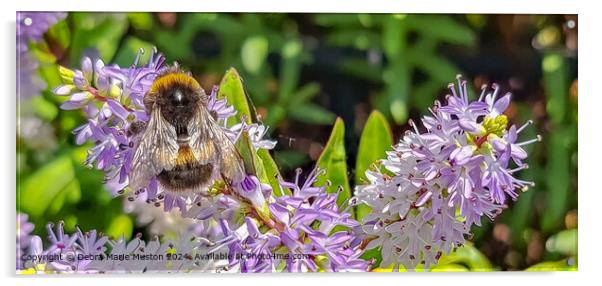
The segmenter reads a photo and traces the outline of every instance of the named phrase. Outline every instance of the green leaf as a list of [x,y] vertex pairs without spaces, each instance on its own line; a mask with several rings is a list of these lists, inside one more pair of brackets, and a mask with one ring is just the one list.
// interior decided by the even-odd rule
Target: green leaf
[[578,248],[578,229],[568,229],[570,230],[565,230],[558,233],[549,238],[546,242],[546,249],[550,252],[554,252],[569,256],[576,256]]
[[381,264],[382,260],[382,255],[381,248],[375,248],[364,251],[360,258],[361,258],[368,261],[373,260],[374,262],[372,265],[373,269],[379,269],[379,265]]
[[[386,158],[386,151],[391,149],[393,142],[392,132],[387,120],[379,111],[373,111],[370,115],[364,127],[361,135],[356,163],[356,171],[355,184],[358,185],[366,183],[367,179],[365,173],[373,163],[374,164],[377,160]],[[356,214],[356,219],[360,220],[364,216],[370,212],[370,208],[363,204],[357,207]]]
[[107,229],[106,233],[109,237],[118,238],[124,236],[126,240],[130,239],[132,235],[133,229],[133,220],[128,216],[123,214],[114,218],[110,223]]
[[547,111],[553,123],[560,124],[564,121],[566,115],[568,92],[568,84],[566,66],[563,55],[556,53],[551,53],[544,56],[542,63],[542,69],[544,73],[543,75],[545,90],[547,94]]
[[423,51],[413,50],[409,58],[411,59],[413,64],[418,68],[423,71],[431,77],[438,83],[442,83],[449,82],[449,80],[454,78],[459,72],[457,68],[448,60],[442,57],[437,56],[433,54],[428,54]]
[[236,147],[238,151],[242,158],[246,172],[252,174],[256,175],[261,180],[259,173],[260,172],[259,167],[260,162],[250,139],[247,133],[243,132],[240,137],[236,143]]
[[280,176],[279,170],[274,160],[267,149],[261,149],[257,151],[257,154],[261,160],[263,166],[266,174],[267,179],[269,183],[272,188],[275,195],[277,196],[281,196],[285,193],[290,194],[290,191],[282,189],[278,180]]
[[136,29],[142,30],[146,30],[147,31],[152,29],[153,25],[153,16],[151,13],[145,12],[136,12],[132,13],[128,13],[127,15],[130,22],[132,26]]
[[[267,150],[262,150],[266,152],[261,152],[261,157],[255,149],[247,133],[242,133],[236,144],[237,149],[242,157],[245,169],[247,173],[254,174],[261,182],[268,183],[271,185],[275,193],[282,194],[277,180],[278,170]],[[267,169],[263,162],[268,162]]]
[[41,118],[45,120],[50,122],[56,118],[59,112],[57,105],[47,100],[41,96],[36,96],[31,98],[31,103],[37,115]]
[[74,65],[78,65],[85,50],[92,49],[98,50],[100,58],[105,62],[110,62],[115,54],[121,39],[127,29],[128,24],[125,17],[119,15],[103,16],[97,14],[75,13],[74,18],[74,32],[71,45],[70,62]]
[[53,215],[58,213],[62,208],[65,202],[72,203],[76,203],[80,200],[81,196],[81,187],[79,181],[75,179],[70,182],[64,189],[60,191],[58,195],[53,199],[48,208],[47,214]]
[[248,72],[254,75],[257,75],[262,67],[267,57],[269,44],[267,39],[262,36],[252,36],[245,40],[241,48],[241,57],[243,65]]
[[303,86],[296,91],[292,99],[291,100],[291,105],[293,108],[297,104],[305,103],[306,102],[311,100],[316,95],[317,95],[320,90],[320,85],[317,83],[308,83]]
[[442,264],[444,265],[439,265],[431,269],[432,272],[468,272],[471,271],[464,266],[459,264]]
[[301,53],[303,48],[302,43],[298,40],[288,40],[283,46],[281,52],[282,64],[279,76],[279,84],[278,99],[280,103],[285,103],[289,102],[298,83],[301,66]]
[[350,59],[345,59],[339,62],[338,67],[340,71],[349,75],[370,81],[372,83],[380,83],[382,80],[382,66],[378,65],[371,64],[364,59],[348,58]]
[[[539,188],[531,188],[531,189],[521,194],[519,200],[513,204],[513,206],[505,211],[503,215],[508,215],[508,220],[504,222],[509,225],[512,231],[512,235],[513,245],[520,249],[526,249],[528,241],[525,239],[524,232],[535,215],[533,208],[538,189]],[[538,166],[535,168],[531,168],[521,171],[520,178],[524,180],[530,180],[536,177],[538,173],[545,172],[545,169]],[[532,115],[530,111],[532,107],[525,104],[518,104],[518,114],[521,115],[517,121],[519,122],[523,122],[529,119],[528,117]],[[534,138],[536,135],[536,128],[526,128],[521,133],[521,138]],[[533,147],[540,147],[535,145],[526,146],[526,151],[531,154],[533,154],[531,158],[537,158],[537,154],[531,153]],[[535,161],[537,159],[529,159]]]
[[51,27],[49,29],[47,33],[49,38],[53,39],[60,47],[64,49],[68,48],[69,45],[71,40],[71,32],[69,28],[68,24],[66,20],[61,20]]
[[314,124],[324,124],[322,125],[332,124],[336,117],[336,115],[320,106],[312,103],[306,103],[299,105],[295,106],[291,106],[289,110],[289,116],[292,118],[305,123]]
[[[317,166],[325,172],[318,177],[316,185],[321,186],[326,185],[328,180],[330,184],[327,189],[327,193],[336,193],[340,188],[342,189],[337,199],[338,206],[346,205],[351,196],[350,187],[348,180],[345,146],[344,143],[345,129],[343,120],[341,118],[337,118],[327,144],[317,162]],[[350,209],[350,211],[353,216],[353,212]]]
[[570,189],[570,177],[567,175],[570,174],[570,153],[567,144],[570,136],[566,129],[557,129],[552,133],[550,133],[548,162],[546,167],[547,173],[547,186],[545,212],[546,215],[542,217],[542,230],[549,234],[554,232],[562,226],[563,217],[566,211]]
[[[275,176],[271,181],[268,176],[262,160],[257,154],[247,133],[242,133],[236,145],[244,162],[245,170],[248,174],[254,174],[258,178],[260,182],[266,183],[270,183],[271,187],[274,182]],[[264,205],[257,205],[253,201],[255,209],[262,218],[269,218],[269,213],[268,206],[264,200]],[[274,192],[279,192],[281,196],[281,191],[278,187],[278,189],[274,189]],[[269,166],[272,168],[274,166]]]
[[240,122],[241,116],[244,117],[246,124],[252,124],[252,116],[251,111],[243,86],[242,79],[235,68],[230,68],[225,74],[220,83],[220,88],[217,97],[220,98],[227,98],[228,104],[232,105],[237,112],[236,116],[232,117],[228,120],[228,125],[231,126]]
[[20,210],[29,214],[34,217],[40,217],[47,210],[54,200],[64,190],[74,181],[74,171],[72,162],[69,156],[62,156],[50,162],[38,170],[22,182],[18,190],[17,197],[17,202]]
[[465,45],[473,45],[476,41],[476,36],[472,30],[467,26],[459,23],[451,17],[443,15],[411,15],[407,17],[407,22],[409,27],[420,34],[429,36],[439,40],[454,44]]
[[536,264],[530,267],[525,270],[530,272],[535,271],[543,271],[547,272],[552,271],[577,271],[578,269],[577,261],[572,258],[568,258],[570,259],[565,259],[557,261],[548,261]]
[[382,107],[387,108],[397,124],[405,124],[408,117],[408,100],[411,87],[411,72],[410,67],[406,60],[402,57],[398,57],[383,73],[383,79],[385,83],[385,87],[384,92],[388,100]]
[[382,43],[384,52],[387,57],[390,61],[396,60],[402,56],[406,48],[406,37],[407,31],[405,18],[399,18],[392,15],[389,15],[383,27],[382,38],[383,43]]
[[458,248],[454,251],[447,255],[443,255],[439,261],[438,265],[433,267],[432,269],[436,269],[444,265],[455,264],[461,264],[467,266],[469,270],[474,271],[492,271],[493,269],[492,265],[484,254],[483,254],[471,244],[467,242],[467,244],[463,246]]

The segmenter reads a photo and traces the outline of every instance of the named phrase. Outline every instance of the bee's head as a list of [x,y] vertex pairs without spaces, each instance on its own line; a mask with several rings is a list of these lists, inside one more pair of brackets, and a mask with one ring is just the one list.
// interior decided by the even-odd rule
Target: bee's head
[[179,121],[184,120],[191,116],[195,111],[199,100],[204,101],[207,99],[205,93],[200,85],[192,76],[176,67],[167,70],[156,78],[144,99],[145,108],[149,114],[155,107],[161,108],[162,115],[170,122],[174,118],[178,118]]

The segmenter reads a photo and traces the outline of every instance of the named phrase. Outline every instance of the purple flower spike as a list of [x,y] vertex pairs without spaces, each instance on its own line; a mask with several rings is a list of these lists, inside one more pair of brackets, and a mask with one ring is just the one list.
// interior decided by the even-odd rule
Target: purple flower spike
[[[245,217],[245,224],[233,230],[225,220],[221,224],[224,236],[236,238],[227,240],[230,257],[236,258],[230,260],[230,267],[245,272],[272,272],[284,267],[284,271],[292,272],[333,271],[366,271],[369,266],[369,262],[359,258],[363,252],[361,246],[361,241],[356,232],[359,225],[345,210],[339,210],[336,201],[336,194],[327,194],[324,186],[315,186],[317,176],[321,171],[313,170],[303,184],[299,185],[300,171],[294,183],[288,182],[281,182],[281,187],[290,190],[292,194],[275,198],[269,204],[269,218]],[[252,190],[257,188],[257,181],[252,177],[248,177],[242,184],[243,192],[248,189]],[[347,228],[333,233],[336,226]]]
[[[516,143],[518,135],[531,121],[519,128],[513,126],[508,129],[508,119],[503,113],[510,104],[511,94],[498,98],[499,87],[495,84],[492,92],[487,94],[485,87],[478,101],[468,101],[466,82],[458,78],[458,85],[450,84],[450,94],[447,98],[447,106],[436,102],[431,111],[432,115],[422,119],[426,132],[421,133],[414,123],[410,121],[413,131],[408,131],[380,163],[385,169],[367,170],[366,175],[370,183],[356,187],[356,193],[359,200],[372,208],[372,212],[364,217],[362,228],[366,235],[367,249],[380,248],[383,256],[381,267],[396,267],[400,264],[411,270],[419,264],[430,265],[436,263],[443,253],[448,253],[456,247],[463,245],[472,225],[480,225],[482,216],[492,219],[502,211],[507,196],[514,200],[518,198],[518,190],[525,190],[534,183],[515,178],[514,173],[527,167],[522,161],[528,157],[522,146],[536,142],[541,138]],[[512,170],[509,166],[512,160],[518,166]]]

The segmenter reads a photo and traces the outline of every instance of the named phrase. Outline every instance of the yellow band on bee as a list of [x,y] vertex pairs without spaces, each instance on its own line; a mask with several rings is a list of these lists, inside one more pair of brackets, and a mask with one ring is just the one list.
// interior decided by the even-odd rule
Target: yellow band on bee
[[200,84],[191,76],[185,73],[181,72],[172,72],[160,76],[156,78],[152,85],[150,89],[150,94],[155,94],[159,91],[169,89],[172,85],[177,84],[189,87],[195,90],[201,89]]

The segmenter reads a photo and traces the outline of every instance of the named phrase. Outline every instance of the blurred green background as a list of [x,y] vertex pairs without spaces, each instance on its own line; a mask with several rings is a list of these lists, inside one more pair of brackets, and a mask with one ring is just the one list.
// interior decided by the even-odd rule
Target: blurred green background
[[49,221],[65,220],[68,231],[78,223],[85,229],[95,228],[116,236],[145,230],[136,228],[134,218],[124,213],[121,200],[112,198],[102,187],[102,173],[83,167],[86,150],[92,145],[76,146],[71,131],[85,121],[80,111],[63,111],[58,108],[62,99],[49,91],[61,83],[56,65],[78,68],[83,55],[126,66],[131,64],[139,48],[145,49],[144,62],[153,46],[166,55],[168,64],[176,60],[194,74],[206,90],[217,84],[229,66],[238,69],[262,122],[270,126],[269,136],[279,142],[273,154],[285,177],[291,178],[296,167],[311,169],[322,151],[337,116],[343,118],[345,129],[344,141],[350,178],[354,178],[359,138],[370,111],[380,110],[392,126],[394,141],[408,128],[407,119],[419,119],[435,99],[444,99],[447,85],[460,73],[478,89],[482,84],[495,82],[514,94],[514,101],[507,113],[512,122],[518,124],[530,119],[536,123],[523,134],[525,140],[543,134],[543,143],[530,145],[529,169],[521,172],[520,177],[536,181],[536,186],[524,193],[493,223],[485,219],[483,228],[474,229],[474,247],[462,251],[469,258],[452,261],[469,269],[483,269],[482,259],[488,269],[508,270],[531,269],[563,269],[577,264],[577,15],[450,15],[334,14],[253,14],[131,13],[123,14],[71,13],[51,29],[41,42],[31,44],[30,52],[40,63],[37,71],[48,87],[38,96],[21,100],[17,144],[18,210],[27,213],[36,225],[35,234],[46,235],[43,226]]

